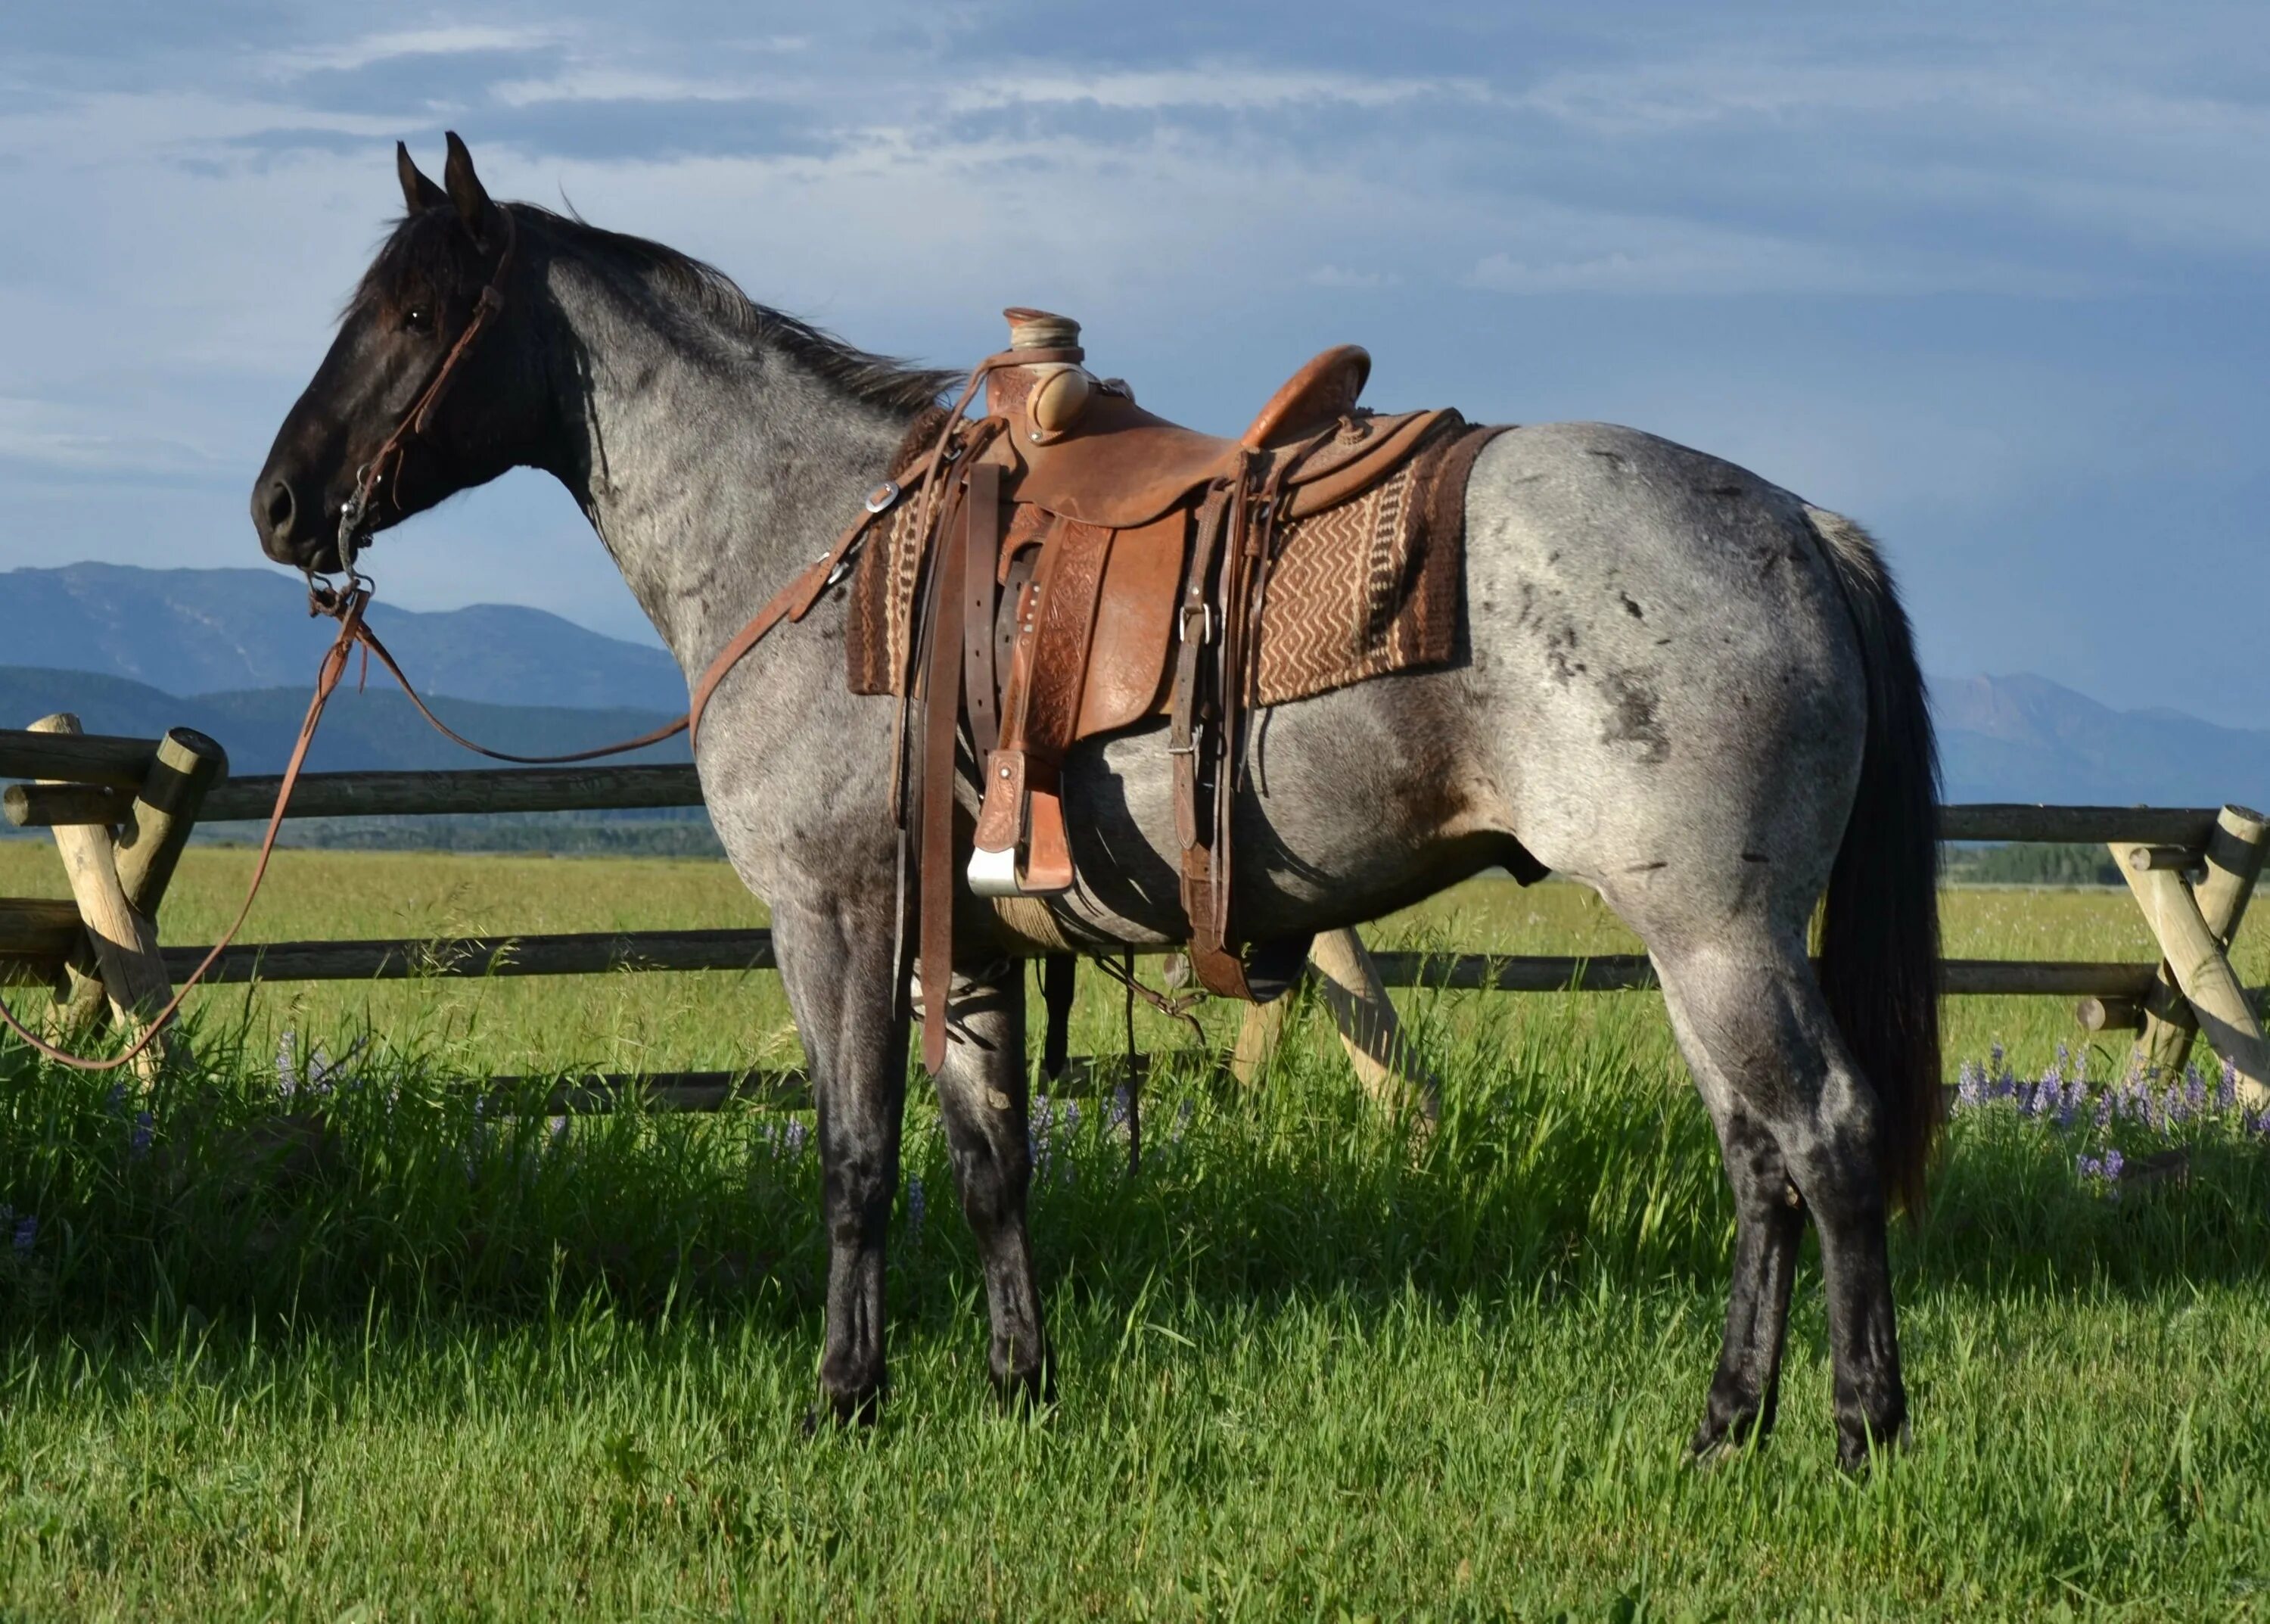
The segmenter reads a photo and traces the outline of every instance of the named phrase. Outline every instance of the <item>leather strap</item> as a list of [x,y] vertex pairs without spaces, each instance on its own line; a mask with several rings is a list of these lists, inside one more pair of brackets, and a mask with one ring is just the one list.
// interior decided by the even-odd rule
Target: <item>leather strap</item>
[[[688,713],[684,722],[691,743],[697,744],[701,715],[719,684],[749,651],[783,619],[799,623],[811,611],[871,526],[903,500],[904,487],[888,480],[869,495],[864,512],[841,532],[829,548],[772,597],[714,657],[692,693]],[[667,737],[675,726],[657,737]]]
[[946,1064],[953,962],[954,765],[961,696],[964,597],[958,587],[979,526],[990,533],[998,522],[998,470],[983,463],[970,471],[953,494],[946,521],[941,555],[934,562],[936,613],[931,630],[925,671],[918,845],[919,947],[923,997],[922,1049],[924,1068],[934,1076]]
[[998,741],[995,664],[995,598],[1000,523],[998,468],[988,465],[990,498],[980,491],[974,473],[968,501],[970,543],[966,550],[959,588],[963,595],[964,696],[976,759],[983,762]]
[[1185,587],[1168,736],[1177,834],[1182,845],[1181,892],[1191,930],[1191,962],[1202,984],[1219,996],[1251,999],[1240,961],[1224,945],[1225,895],[1218,854],[1227,839],[1226,803],[1215,791],[1227,771],[1222,756],[1227,716],[1221,703],[1226,623],[1217,609],[1216,576],[1227,576],[1238,560],[1220,557],[1225,530],[1235,534],[1232,491],[1217,486],[1206,497],[1198,512],[1191,567]]

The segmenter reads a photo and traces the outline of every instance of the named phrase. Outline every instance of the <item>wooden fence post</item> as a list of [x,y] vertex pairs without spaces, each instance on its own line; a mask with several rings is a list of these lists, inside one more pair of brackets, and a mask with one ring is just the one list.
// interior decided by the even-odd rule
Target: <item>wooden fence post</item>
[[[226,774],[226,754],[219,743],[192,729],[174,728],[160,740],[144,785],[123,813],[115,848],[115,866],[120,887],[130,908],[153,925],[207,791]],[[50,1027],[68,1034],[95,1029],[107,1005],[104,990],[95,978],[78,975],[52,1015]]]
[[[1396,1012],[1371,957],[1353,928],[1319,933],[1311,946],[1309,962],[1317,975],[1318,987],[1364,1092],[1377,1104],[1395,1113],[1408,1112],[1430,1123],[1440,1116],[1440,1085],[1404,1042]],[[1290,994],[1267,1005],[1248,1007],[1233,1052],[1230,1067],[1241,1084],[1252,1085],[1280,1041],[1290,1004]]]
[[1403,1037],[1397,1014],[1369,954],[1353,929],[1319,934],[1311,947],[1311,962],[1319,975],[1319,990],[1337,1024],[1344,1047],[1363,1089],[1376,1104],[1397,1115],[1407,1113],[1430,1123],[1440,1119],[1440,1082],[1420,1061]]
[[[2204,1027],[2214,1049],[2238,1073],[2240,1095],[2251,1109],[2270,1102],[2270,1049],[2226,954],[2270,849],[2270,820],[2245,807],[2224,806],[2206,842],[2203,860],[2178,849],[2114,842],[2109,849],[2161,945],[2163,956],[2154,985],[2145,997],[2146,1020],[2138,1048],[2148,1064],[2169,1072],[2182,1067],[2194,1034]],[[2185,876],[2193,861],[2204,861],[2205,875],[2195,887]]]
[[[52,829],[83,922],[93,945],[102,988],[120,1030],[132,1039],[139,1036],[147,1020],[170,998],[171,984],[159,953],[154,926],[131,906],[121,884],[109,830],[102,826],[67,825]],[[134,1069],[145,1082],[155,1079],[168,1045],[162,1036],[139,1057]],[[73,735],[82,731],[76,716],[62,712],[32,723],[31,731]]]
[[1268,1004],[1246,1006],[1230,1059],[1230,1070],[1240,1085],[1254,1086],[1281,1040],[1284,1026],[1298,990],[1290,990]]

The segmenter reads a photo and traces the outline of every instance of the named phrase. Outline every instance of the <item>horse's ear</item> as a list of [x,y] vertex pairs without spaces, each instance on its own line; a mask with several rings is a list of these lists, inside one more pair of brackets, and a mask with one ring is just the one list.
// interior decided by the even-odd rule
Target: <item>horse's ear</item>
[[478,241],[486,239],[486,227],[494,207],[475,172],[469,149],[455,131],[446,132],[448,152],[443,179],[447,192],[466,229]]
[[419,170],[404,144],[397,142],[397,172],[408,211],[414,214],[449,201],[449,195]]

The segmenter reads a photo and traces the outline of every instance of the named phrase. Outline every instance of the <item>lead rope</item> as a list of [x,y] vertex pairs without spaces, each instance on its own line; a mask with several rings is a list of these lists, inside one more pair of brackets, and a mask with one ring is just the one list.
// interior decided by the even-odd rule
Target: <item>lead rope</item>
[[0,1001],[0,1024],[47,1060],[81,1071],[101,1073],[123,1067],[141,1057],[176,1019],[189,994],[201,983],[241,931],[261,890],[286,813],[326,705],[343,676],[352,650],[363,635],[362,614],[371,595],[367,582],[351,575],[346,586],[338,590],[310,583],[310,613],[332,615],[339,621],[339,634],[323,658],[308,711],[279,785],[276,804],[268,821],[245,899],[234,920],[132,1045],[118,1057],[97,1058],[73,1054],[45,1041],[28,1028]]
[[1124,1010],[1126,1077],[1125,1089],[1129,1137],[1128,1175],[1131,1179],[1140,1173],[1142,1138],[1139,1080],[1138,1073],[1134,1019],[1135,997],[1134,953],[1131,948],[1124,953],[1124,967],[1126,972]]

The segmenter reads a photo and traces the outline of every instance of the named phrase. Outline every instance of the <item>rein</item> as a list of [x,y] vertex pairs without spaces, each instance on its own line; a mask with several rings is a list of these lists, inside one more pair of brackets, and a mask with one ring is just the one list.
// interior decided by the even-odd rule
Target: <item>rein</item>
[[825,594],[845,576],[875,521],[895,508],[912,486],[923,486],[923,515],[926,521],[938,497],[936,471],[953,462],[948,443],[982,381],[995,367],[1028,360],[1061,359],[1071,352],[1015,349],[988,357],[976,367],[927,456],[901,481],[886,479],[868,495],[861,511],[827,549],[775,593],[716,655],[693,689],[686,715],[636,738],[588,750],[538,757],[496,751],[465,738],[435,716],[364,617],[375,589],[353,564],[365,538],[372,501],[391,473],[397,480],[405,447],[421,434],[472,343],[504,307],[502,286],[516,247],[516,226],[505,208],[506,238],[496,270],[479,298],[475,313],[417,399],[371,459],[359,470],[355,489],[341,512],[337,546],[345,583],[334,586],[309,569],[309,613],[336,619],[339,633],[321,660],[312,697],[281,780],[243,901],[232,923],[129,1049],[117,1056],[100,1058],[72,1054],[34,1034],[0,1000],[0,1025],[45,1059],[76,1070],[100,1072],[119,1069],[139,1058],[177,1019],[189,993],[200,985],[243,928],[263,884],[284,820],[326,707],[357,648],[392,674],[425,721],[453,742],[486,758],[522,765],[567,765],[624,753],[686,733],[695,743],[702,714],[717,687],[756,644],[783,622],[800,623]]

